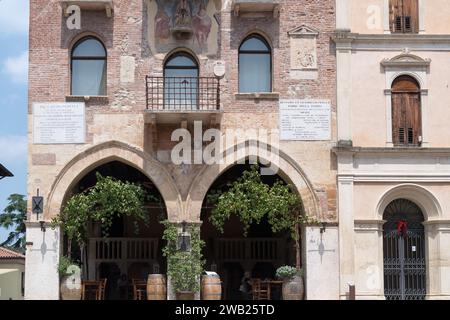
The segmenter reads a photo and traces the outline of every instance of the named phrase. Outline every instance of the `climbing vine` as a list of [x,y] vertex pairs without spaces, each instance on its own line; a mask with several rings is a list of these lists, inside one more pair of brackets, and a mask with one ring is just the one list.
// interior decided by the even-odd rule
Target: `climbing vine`
[[199,226],[189,225],[186,231],[190,233],[191,237],[191,251],[181,251],[177,248],[178,232],[176,225],[166,220],[161,223],[166,227],[162,238],[167,242],[165,247],[163,249],[163,254],[167,259],[167,264],[168,268],[167,273],[171,280],[174,290],[177,292],[187,291],[192,292],[200,292],[200,277],[204,269],[205,262],[202,255],[202,251],[205,244],[200,237],[200,230]]
[[311,224],[316,222],[316,220],[306,215],[303,208],[303,204],[300,196],[294,192],[292,186],[286,184],[281,181],[277,181],[271,186],[263,182],[259,170],[259,166],[253,165],[250,170],[243,171],[243,175],[228,185],[229,189],[225,192],[219,191],[214,191],[208,196],[207,201],[214,206],[210,218],[210,222],[223,234],[225,222],[233,215],[237,215],[243,225],[245,237],[252,223],[260,223],[263,218],[267,218],[274,233],[282,231],[289,231],[295,241],[296,253],[296,267],[300,270],[301,244],[301,234],[300,229],[302,225]]

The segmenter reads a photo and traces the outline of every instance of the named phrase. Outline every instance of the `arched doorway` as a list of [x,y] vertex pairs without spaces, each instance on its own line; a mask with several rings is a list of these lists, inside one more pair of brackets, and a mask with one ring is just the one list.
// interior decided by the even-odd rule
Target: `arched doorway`
[[170,56],[165,63],[164,68],[164,100],[165,108],[170,109],[189,109],[194,110],[198,108],[199,72],[199,67],[195,58],[186,52],[182,51],[178,51]]
[[99,166],[87,173],[74,185],[69,194],[74,194],[82,192],[95,185],[97,181],[96,174],[99,173],[103,176],[111,176],[118,180],[138,184],[145,190],[148,197],[145,204],[145,209],[150,217],[148,225],[129,216],[118,215],[113,221],[108,230],[108,237],[103,236],[103,226],[99,223],[89,223],[88,228],[88,239],[86,256],[82,259],[78,257],[74,257],[85,261],[85,278],[92,280],[107,279],[105,294],[106,299],[129,299],[133,298],[132,285],[132,280],[146,280],[149,273],[166,273],[166,263],[161,250],[163,246],[162,239],[164,228],[159,222],[168,217],[159,191],[147,176],[133,167],[119,161],[110,161]]
[[423,224],[424,220],[424,216],[421,210],[416,204],[409,200],[405,199],[398,199],[391,202],[386,208],[384,212],[383,218],[386,222],[383,227],[383,245],[384,267],[384,292],[387,300],[421,300],[425,299],[426,293],[426,255],[424,228]]
[[[245,277],[260,279],[264,280],[275,279],[275,270],[282,265],[295,265],[295,255],[294,242],[289,232],[273,233],[270,225],[267,219],[263,219],[258,223],[254,223],[250,226],[247,236],[243,236],[243,225],[235,214],[224,224],[224,232],[220,233],[209,220],[210,214],[214,207],[208,202],[208,195],[214,192],[220,192],[228,190],[230,183],[241,177],[244,171],[251,170],[251,164],[236,164],[221,174],[210,187],[202,205],[201,216],[202,225],[201,230],[201,236],[206,244],[204,255],[206,262],[206,270],[215,271],[220,275],[222,282],[223,299],[232,300],[251,299],[251,292],[247,291],[252,288],[245,288]],[[272,186],[277,180],[285,183],[281,177],[277,175],[262,176],[262,182]],[[272,289],[272,299],[281,299],[281,286],[274,285]]]

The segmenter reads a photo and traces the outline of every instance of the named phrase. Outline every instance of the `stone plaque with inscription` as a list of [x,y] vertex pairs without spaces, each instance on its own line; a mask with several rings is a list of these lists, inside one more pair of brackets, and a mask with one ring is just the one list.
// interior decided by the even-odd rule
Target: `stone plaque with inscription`
[[286,99],[280,100],[279,111],[280,140],[299,140],[308,141],[331,140],[331,109],[329,101],[319,100],[307,100]]
[[78,144],[85,143],[86,130],[85,117],[85,103],[33,103],[33,144]]

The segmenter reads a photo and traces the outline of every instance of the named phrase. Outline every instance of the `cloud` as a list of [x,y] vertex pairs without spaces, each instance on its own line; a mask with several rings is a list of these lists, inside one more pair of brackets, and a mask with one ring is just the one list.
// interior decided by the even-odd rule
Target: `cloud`
[[15,135],[7,135],[3,136],[0,136],[0,163],[5,162],[10,162],[25,161],[26,163],[27,157],[27,136]]
[[28,75],[28,51],[24,51],[19,56],[15,57],[10,57],[6,59],[3,63],[3,72],[10,76],[13,82],[18,83],[26,83]]
[[27,34],[28,30],[29,10],[29,0],[0,0],[0,34],[12,35],[17,34]]

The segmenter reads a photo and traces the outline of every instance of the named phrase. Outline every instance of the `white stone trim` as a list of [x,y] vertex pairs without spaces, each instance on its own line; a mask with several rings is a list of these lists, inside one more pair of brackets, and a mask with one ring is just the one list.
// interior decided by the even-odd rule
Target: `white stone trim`
[[419,34],[424,34],[425,32],[425,11],[426,9],[425,0],[419,0]]
[[385,89],[384,89],[386,100],[385,98],[386,120],[386,147],[393,147],[392,128],[392,106],[391,87],[396,78],[403,75],[407,75],[412,77],[418,81],[421,91],[421,105],[420,105],[422,141],[420,146],[425,147],[429,144],[427,107],[428,101],[427,95],[428,93],[427,74],[431,61],[430,59],[424,59],[418,56],[410,54],[406,47],[403,54],[394,57],[390,59],[386,59],[381,62],[381,66],[384,68],[385,74]]
[[383,22],[384,30],[384,34],[390,34],[391,32],[390,30],[389,19],[390,21],[389,5],[390,0],[384,0],[383,16],[384,16]]
[[378,202],[376,210],[377,215],[380,220],[383,219],[383,215],[386,208],[391,202],[397,199],[406,199],[412,201],[421,209],[426,221],[442,217],[442,211],[440,203],[434,195],[424,187],[416,184],[401,184],[390,189],[382,195]]
[[[418,1],[419,9],[419,34],[424,34],[425,32],[425,8],[426,10],[425,0],[420,0]],[[390,14],[389,10],[389,6],[390,0],[384,0],[383,17],[384,34],[391,34],[389,22]]]
[[26,249],[25,270],[25,300],[59,300],[59,281],[58,266],[60,254],[60,231],[58,226],[54,229],[47,226],[46,231],[42,231],[40,225],[36,224],[26,223],[26,240],[28,244]]
[[350,6],[349,1],[351,0],[336,0],[336,29],[347,29],[349,30],[351,28],[349,19],[350,15]]
[[[341,299],[345,299],[347,295],[348,283],[355,283],[355,246],[349,244],[354,244],[355,235],[354,230],[354,209],[353,205],[354,201],[353,197],[354,187],[352,179],[340,179],[338,182],[338,201],[339,223],[339,254],[340,276],[340,295]],[[352,158],[351,154],[346,156]],[[351,161],[348,158],[346,162]]]

